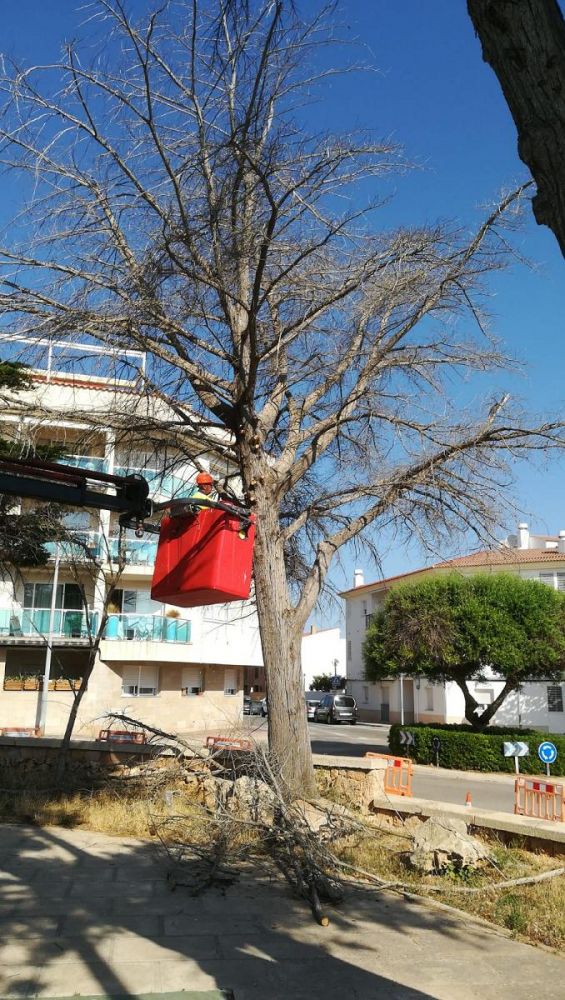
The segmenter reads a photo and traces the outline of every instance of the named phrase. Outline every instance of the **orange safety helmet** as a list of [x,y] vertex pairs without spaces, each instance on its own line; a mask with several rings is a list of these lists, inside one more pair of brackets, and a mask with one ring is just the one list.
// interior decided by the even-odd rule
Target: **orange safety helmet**
[[196,484],[200,486],[205,485],[213,485],[214,481],[212,476],[206,472],[200,472],[196,477]]

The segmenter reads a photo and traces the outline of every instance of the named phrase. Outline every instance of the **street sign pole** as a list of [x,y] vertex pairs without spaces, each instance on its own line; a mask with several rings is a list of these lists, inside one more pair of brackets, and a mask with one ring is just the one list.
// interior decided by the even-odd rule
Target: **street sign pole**
[[516,774],[520,774],[519,761],[519,757],[515,755],[514,759],[515,765],[515,772]]

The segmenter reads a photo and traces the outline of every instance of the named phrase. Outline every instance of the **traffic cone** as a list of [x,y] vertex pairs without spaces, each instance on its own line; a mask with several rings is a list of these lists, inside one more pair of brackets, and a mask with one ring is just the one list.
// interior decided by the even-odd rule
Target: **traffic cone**
[[471,795],[470,791],[467,791],[465,801],[465,806],[469,808],[473,807],[472,806],[472,802]]

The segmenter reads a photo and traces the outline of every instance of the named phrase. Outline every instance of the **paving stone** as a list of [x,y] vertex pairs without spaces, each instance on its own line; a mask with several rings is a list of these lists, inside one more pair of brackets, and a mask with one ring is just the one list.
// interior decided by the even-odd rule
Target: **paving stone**
[[[344,906],[329,909],[330,927],[318,927],[304,902],[294,898],[284,883],[246,876],[225,892],[192,897],[180,886],[172,893],[161,876],[154,848],[128,838],[112,838],[80,831],[46,831],[42,838],[22,827],[15,842],[9,828],[0,827],[0,853],[5,854],[5,828],[15,849],[46,851],[36,878],[26,886],[10,871],[0,886],[0,996],[18,997],[121,996],[174,991],[232,989],[239,1000],[429,1000],[563,1000],[565,963],[557,956],[514,941],[457,914],[383,893],[349,892]],[[53,843],[53,857],[48,856],[48,844]]]

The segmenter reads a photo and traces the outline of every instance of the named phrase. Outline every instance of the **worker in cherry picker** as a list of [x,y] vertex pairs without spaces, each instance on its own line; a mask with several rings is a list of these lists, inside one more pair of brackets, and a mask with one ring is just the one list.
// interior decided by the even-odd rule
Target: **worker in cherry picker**
[[196,485],[192,490],[188,498],[190,501],[191,505],[200,509],[206,509],[193,502],[199,499],[218,500],[218,494],[215,487],[215,483],[213,478],[208,472],[200,471],[196,477]]

